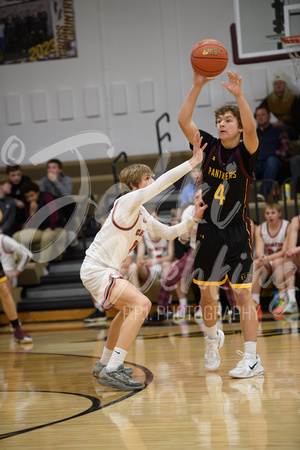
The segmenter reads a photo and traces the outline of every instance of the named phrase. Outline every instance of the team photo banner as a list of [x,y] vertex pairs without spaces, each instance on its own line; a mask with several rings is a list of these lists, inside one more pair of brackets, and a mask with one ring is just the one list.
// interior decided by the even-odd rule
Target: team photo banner
[[0,64],[10,64],[77,57],[77,52],[73,0],[30,0],[26,1],[10,0],[0,0]]

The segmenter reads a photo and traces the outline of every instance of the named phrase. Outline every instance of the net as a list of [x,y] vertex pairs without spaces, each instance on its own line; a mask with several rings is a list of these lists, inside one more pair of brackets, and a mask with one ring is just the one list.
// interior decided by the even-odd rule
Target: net
[[289,55],[293,63],[295,74],[296,80],[300,80],[300,35],[296,35],[292,36],[280,37],[283,45],[283,48],[285,48]]

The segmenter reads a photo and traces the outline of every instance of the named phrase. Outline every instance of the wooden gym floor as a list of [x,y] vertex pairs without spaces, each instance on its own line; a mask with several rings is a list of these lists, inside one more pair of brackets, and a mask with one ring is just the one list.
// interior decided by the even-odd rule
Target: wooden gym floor
[[191,321],[174,324],[170,322],[154,327],[143,327],[127,358],[127,365],[134,368],[134,377],[140,380],[146,380],[147,387],[141,392],[121,392],[100,386],[91,375],[94,363],[101,353],[110,321],[96,326],[84,327],[82,321],[25,324],[24,329],[34,337],[34,344],[30,346],[15,344],[7,326],[0,329],[0,447],[11,450],[18,449],[155,449],[300,449],[300,348],[298,314],[276,320],[266,313],[260,325],[258,341],[258,351],[265,369],[263,376],[240,380],[231,379],[227,374],[241,358],[234,351],[243,349],[239,323],[218,323],[226,334],[225,344],[221,351],[221,365],[216,372],[205,371],[203,358],[205,346],[202,324]]

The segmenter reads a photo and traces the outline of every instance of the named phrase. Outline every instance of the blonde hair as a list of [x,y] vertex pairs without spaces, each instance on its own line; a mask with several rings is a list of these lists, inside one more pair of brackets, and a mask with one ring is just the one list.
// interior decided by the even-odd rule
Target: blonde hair
[[138,186],[142,178],[142,176],[147,175],[154,176],[154,175],[152,171],[147,165],[141,164],[134,164],[124,168],[120,173],[119,178],[120,183],[121,183],[125,184],[131,191],[134,187],[138,188]]
[[282,212],[282,209],[280,205],[276,202],[266,202],[265,206],[264,211],[266,211],[266,209],[271,209],[271,210],[275,209],[279,212]]

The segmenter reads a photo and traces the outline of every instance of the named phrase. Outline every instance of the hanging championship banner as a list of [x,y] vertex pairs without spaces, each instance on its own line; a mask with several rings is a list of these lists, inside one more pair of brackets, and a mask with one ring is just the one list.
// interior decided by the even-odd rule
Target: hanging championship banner
[[30,0],[26,1],[10,0],[0,0],[0,64],[12,64],[24,62],[29,62],[77,57],[76,37],[75,33],[73,0]]

